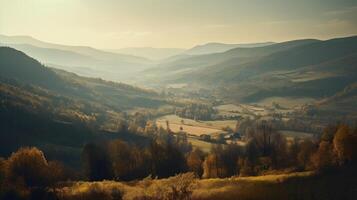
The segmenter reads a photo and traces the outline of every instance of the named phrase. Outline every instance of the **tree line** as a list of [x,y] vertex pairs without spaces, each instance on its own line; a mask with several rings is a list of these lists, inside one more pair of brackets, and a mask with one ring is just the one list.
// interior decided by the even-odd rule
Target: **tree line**
[[164,129],[146,125],[146,134],[152,134],[152,140],[146,145],[137,145],[119,140],[112,140],[86,144],[83,148],[81,158],[82,166],[81,170],[74,170],[57,161],[48,161],[41,150],[29,147],[21,148],[6,159],[0,159],[0,199],[50,199],[55,197],[55,192],[50,188],[55,188],[60,182],[71,180],[86,180],[90,181],[113,180],[122,181],[139,180],[149,176],[161,178],[169,177],[188,172],[193,172],[197,178],[222,178],[234,176],[251,176],[272,173],[284,173],[288,171],[296,171],[315,170],[323,172],[343,166],[354,166],[357,161],[357,129],[342,124],[326,127],[320,138],[315,140],[307,139],[295,139],[290,141],[274,130],[268,122],[262,122],[251,129],[247,134],[247,143],[243,147],[235,144],[221,145],[213,145],[211,151],[207,153],[191,146],[185,137],[174,136]]

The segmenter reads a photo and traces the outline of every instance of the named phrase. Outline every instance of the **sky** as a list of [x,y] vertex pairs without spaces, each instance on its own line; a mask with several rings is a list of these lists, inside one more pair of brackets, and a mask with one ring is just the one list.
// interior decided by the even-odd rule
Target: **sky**
[[206,0],[0,0],[0,34],[11,35],[24,35],[31,36],[44,41],[70,45],[83,45],[106,49],[115,49],[127,47],[162,47],[189,48],[196,45],[211,42],[234,43],[247,43],[273,41],[278,42],[296,39],[309,38],[325,39],[344,36],[357,35],[357,0]]

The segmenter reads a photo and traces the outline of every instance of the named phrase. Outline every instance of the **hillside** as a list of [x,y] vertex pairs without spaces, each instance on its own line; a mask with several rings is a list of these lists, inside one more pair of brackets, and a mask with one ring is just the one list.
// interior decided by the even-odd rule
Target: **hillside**
[[357,106],[357,83],[355,82],[352,84],[347,86],[342,90],[338,92],[334,95],[330,97],[324,99],[316,103],[316,108],[315,108],[318,112],[317,114],[321,116],[326,115],[344,115],[351,114],[355,116],[353,117],[357,117],[355,112],[354,111],[354,110]]
[[83,145],[90,141],[98,141],[110,138],[119,138],[137,143],[147,139],[125,132],[118,133],[120,122],[126,120],[124,110],[136,108],[156,108],[166,104],[155,92],[138,88],[125,84],[110,82],[99,79],[81,77],[64,71],[51,69],[42,65],[37,61],[23,53],[14,49],[0,46],[0,125],[2,129],[0,136],[1,155],[7,155],[14,151],[21,146],[37,146],[44,150],[51,158],[55,158],[78,167],[80,152]]
[[168,58],[173,56],[178,55],[185,51],[185,49],[175,48],[162,48],[142,47],[130,47],[128,48],[116,49],[112,50],[108,50],[108,51],[116,53],[126,54],[131,55],[138,56],[153,60],[160,60]]
[[[317,40],[312,40],[309,39],[305,40],[300,40],[284,42],[265,46],[252,48],[237,48],[221,53],[217,53],[202,55],[181,56],[161,62],[155,67],[145,70],[142,75],[150,81],[165,83],[176,82],[200,82],[196,80],[204,81],[206,76],[213,75],[217,73],[224,72],[223,68],[230,66],[234,66],[256,60],[261,57],[269,55],[276,52],[282,51],[302,45],[317,42]],[[204,78],[200,77],[194,77],[200,74],[205,76]],[[156,78],[160,76],[160,80]],[[215,80],[215,77],[211,78]]]
[[40,41],[30,37],[24,36],[8,36],[0,35],[0,46],[8,46],[24,52],[34,58],[45,64],[77,73],[81,75],[93,77],[100,77],[109,80],[127,80],[134,73],[149,67],[152,63],[152,61],[141,57],[123,54],[108,52],[84,46],[71,46],[55,44]]
[[218,96],[229,101],[258,102],[271,97],[286,97],[303,98],[308,97],[319,99],[333,95],[357,80],[357,37],[338,38],[324,41],[314,40],[301,40],[279,43],[263,47],[251,48],[236,48],[223,53],[195,56],[175,60],[167,63],[163,63],[156,68],[147,70],[147,74],[148,80],[155,81],[158,73],[162,78],[157,83],[158,85],[177,84],[190,84],[196,87],[210,88],[214,88],[213,93]]
[[194,46],[193,48],[189,49],[182,53],[189,55],[198,55],[207,54],[218,53],[227,51],[231,49],[238,48],[247,48],[260,47],[267,46],[275,43],[273,42],[266,42],[262,43],[256,43],[238,44],[234,44],[214,43],[209,43],[201,45]]
[[[352,199],[357,194],[353,187],[356,183],[353,177],[357,174],[348,168],[348,172],[338,171],[336,174],[328,173],[321,175],[314,172],[303,172],[252,177],[239,177],[208,179],[194,179],[186,178],[187,175],[179,175],[165,179],[147,179],[133,183],[108,181],[96,182],[79,182],[69,183],[67,187],[59,188],[61,195],[74,198],[80,196],[90,196],[95,190],[104,197],[112,191],[121,191],[122,197],[126,200],[154,198],[160,196],[170,196],[182,194],[182,196],[187,195],[193,200],[210,200],[219,199],[230,200],[235,199],[250,200],[271,199],[282,200],[289,199],[293,196],[303,200],[324,199],[328,200],[337,199]],[[192,191],[192,194],[184,193]]]

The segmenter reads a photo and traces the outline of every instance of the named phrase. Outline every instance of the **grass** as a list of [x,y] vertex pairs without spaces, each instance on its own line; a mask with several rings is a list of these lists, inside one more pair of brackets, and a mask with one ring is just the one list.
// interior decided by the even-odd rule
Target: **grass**
[[[197,121],[190,119],[182,118],[175,115],[167,115],[157,119],[157,125],[166,128],[166,121],[169,121],[169,125],[171,130],[174,132],[179,132],[182,126],[183,130],[189,134],[199,136],[203,134],[208,134],[210,135],[220,133],[227,133],[221,129],[228,126],[233,129],[235,128],[236,124],[236,120],[228,120],[206,121]],[[182,122],[183,119],[183,124]]]
[[[183,131],[191,135],[199,136],[203,134],[206,134],[211,135],[221,133],[225,133],[225,131],[223,131],[220,129],[213,128],[203,127],[198,126],[190,125],[179,124],[169,123],[170,130],[177,133],[178,132],[180,132],[180,128],[184,129],[181,131]],[[166,128],[166,122],[164,121],[157,121],[157,125]]]
[[[355,199],[357,192],[357,182],[355,169],[351,168],[346,170],[344,169],[337,171],[321,174],[314,172],[299,172],[276,175],[271,175],[252,177],[235,177],[219,179],[192,179],[192,200],[230,200],[234,199],[245,200],[275,199],[279,200],[294,199],[304,199],[311,200],[324,199],[328,200],[333,199]],[[69,183],[66,187],[58,188],[58,191],[65,195],[72,195],[78,193],[84,193],[93,188],[95,188],[109,192],[115,190],[120,191],[123,195],[123,200],[141,199],[145,194],[163,195],[171,185],[176,185],[183,181],[182,176],[181,179],[174,178],[164,179],[146,179],[142,181],[132,182],[127,183],[123,182],[106,181],[100,182],[81,182]],[[153,199],[160,199],[158,198],[150,198]]]
[[218,199],[223,200],[229,200],[233,199],[246,200],[275,199],[279,200],[294,199],[306,199],[310,200],[331,199],[355,199],[357,192],[356,181],[354,177],[351,173],[339,172],[339,173],[319,175],[313,172],[299,172],[297,173],[251,177],[201,180],[198,187],[193,194],[193,199],[208,200]]
[[312,98],[304,97],[299,98],[295,97],[296,98],[284,97],[269,97],[264,99],[263,99],[256,103],[260,104],[258,105],[268,106],[268,107],[272,106],[273,102],[277,103],[281,106],[285,108],[293,108],[301,106],[307,103],[315,102],[316,100]]
[[189,141],[192,145],[194,147],[198,148],[204,152],[208,152],[206,153],[210,152],[212,145],[212,143],[207,142],[194,138],[188,138],[188,143]]

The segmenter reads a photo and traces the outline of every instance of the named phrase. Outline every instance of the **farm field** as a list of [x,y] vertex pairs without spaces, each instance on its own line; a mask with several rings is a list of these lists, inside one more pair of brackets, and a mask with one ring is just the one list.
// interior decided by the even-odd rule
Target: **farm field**
[[297,98],[279,97],[268,97],[270,98],[266,98],[256,103],[263,106],[268,106],[268,107],[272,106],[273,103],[276,103],[285,108],[290,109],[301,106],[307,103],[311,103],[316,101],[315,99],[311,98],[306,98],[308,97],[302,98]]
[[168,115],[161,117],[156,120],[158,126],[163,126],[161,127],[166,128],[166,121],[170,122],[169,123],[170,129],[174,132],[178,132],[180,131],[180,127],[182,127],[184,131],[190,134],[200,136],[198,135],[205,134],[225,133],[226,132],[221,129],[226,127],[228,127],[227,126],[233,129],[235,128],[237,121],[235,120],[228,120],[206,121],[197,121],[180,117],[175,115]]
[[189,137],[188,140],[189,144],[190,142],[194,148],[198,148],[204,152],[207,153],[209,153],[213,144],[208,142],[203,141],[196,138]]
[[241,104],[237,105],[233,104],[225,104],[223,105],[222,105],[215,107],[218,111],[220,116],[238,116],[246,118],[253,118],[258,115],[261,116],[267,116],[270,114],[271,114],[272,109],[270,109],[271,105],[268,106],[256,104]]
[[[226,133],[226,132],[220,129],[205,127],[195,125],[191,125],[179,124],[169,122],[169,124],[170,130],[176,133],[181,131],[181,127],[182,129],[182,130],[190,135],[201,136],[199,135],[205,134],[212,135],[222,133]],[[166,121],[161,120],[156,122],[158,126],[160,126],[166,129]]]

